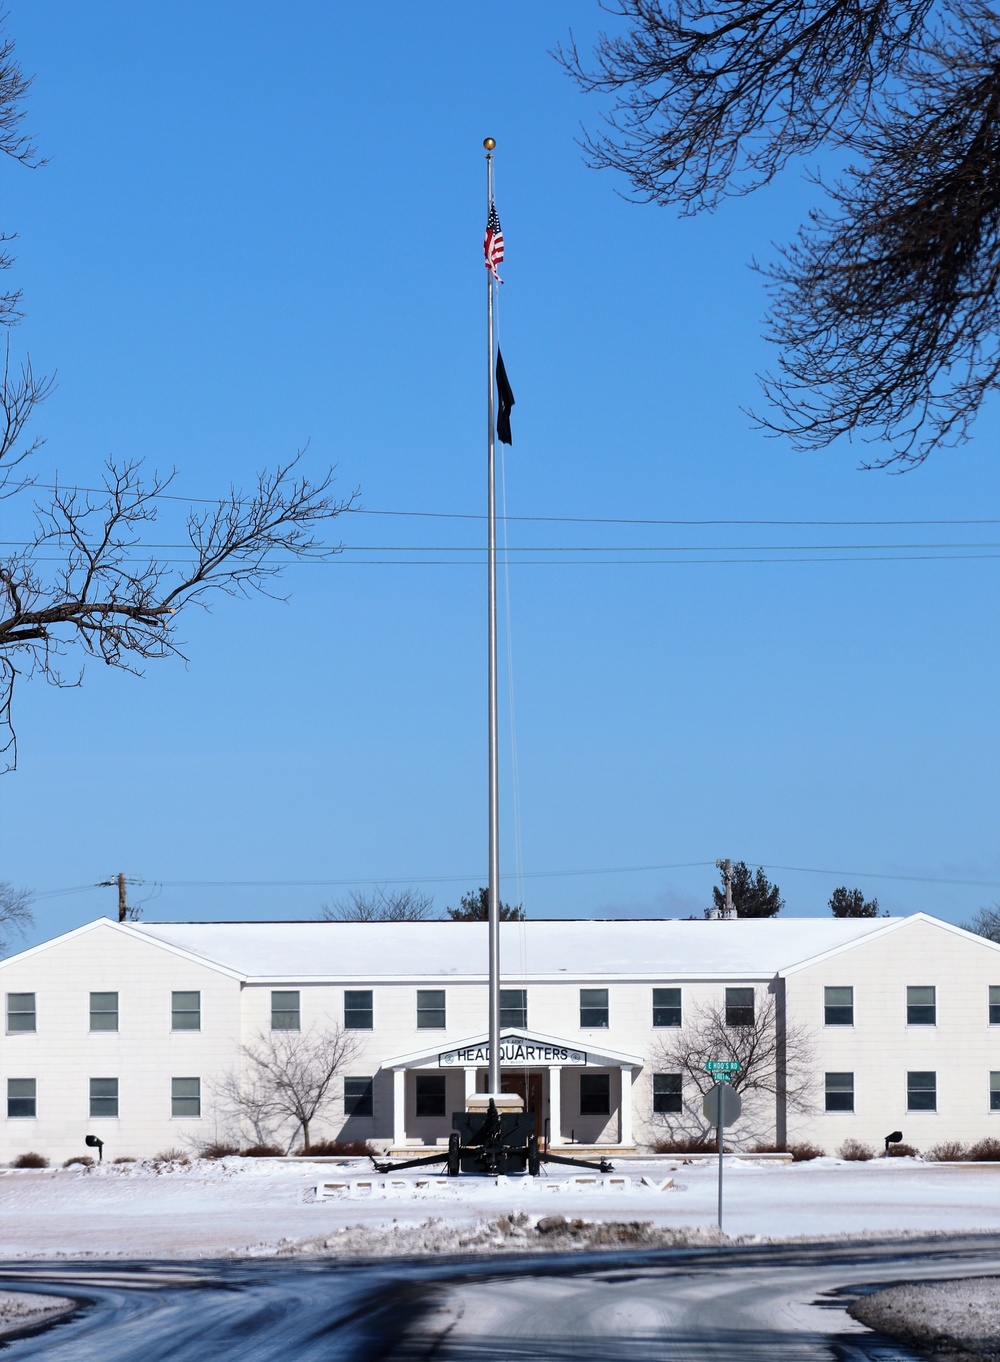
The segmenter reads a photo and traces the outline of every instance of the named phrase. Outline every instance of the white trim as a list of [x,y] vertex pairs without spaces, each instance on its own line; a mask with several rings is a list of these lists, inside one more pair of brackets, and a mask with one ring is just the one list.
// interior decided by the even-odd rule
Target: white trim
[[[512,1037],[522,1038],[543,1046],[573,1050],[585,1050],[588,1056],[600,1061],[595,1067],[620,1066],[625,1065],[640,1069],[644,1067],[644,1061],[638,1057],[576,1041],[569,1042],[563,1039],[549,1036],[524,1028],[504,1028],[501,1032],[501,1040]],[[488,1044],[489,1039],[488,1032],[445,1042],[402,1056],[382,1061],[381,1068],[385,1070],[396,1070],[422,1066],[432,1061],[436,1062],[440,1054],[467,1048],[473,1048]],[[530,1067],[550,1068],[548,1063]],[[458,1071],[464,1066],[455,1066]]]
[[134,924],[120,923],[108,918],[100,918],[0,961],[0,969],[31,958],[39,953],[57,946],[97,929],[114,931],[140,941],[145,945],[159,949],[239,981],[245,978],[240,973],[209,958],[170,944],[136,928]]

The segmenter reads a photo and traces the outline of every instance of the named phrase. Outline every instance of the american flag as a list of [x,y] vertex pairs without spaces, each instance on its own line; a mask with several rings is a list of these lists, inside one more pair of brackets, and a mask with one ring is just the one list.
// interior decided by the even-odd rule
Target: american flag
[[497,280],[502,283],[497,268],[504,258],[504,240],[499,218],[496,211],[495,205],[491,200],[489,208],[488,219],[484,242],[485,264]]

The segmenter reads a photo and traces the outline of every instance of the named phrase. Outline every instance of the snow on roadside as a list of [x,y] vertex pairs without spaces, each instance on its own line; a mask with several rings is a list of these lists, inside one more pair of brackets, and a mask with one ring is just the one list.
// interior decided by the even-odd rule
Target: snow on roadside
[[848,1309],[852,1317],[874,1330],[939,1355],[973,1357],[981,1362],[996,1362],[1000,1357],[1000,1280],[993,1278],[971,1278],[960,1280],[897,1286],[860,1298]]
[[[569,1169],[536,1180],[460,1178],[435,1189],[425,1169],[397,1175],[401,1194],[380,1186],[368,1160],[329,1162],[229,1159],[166,1163],[151,1161],[45,1170],[0,1170],[0,1258],[206,1258],[310,1251],[363,1254],[423,1252],[422,1243],[448,1244],[447,1252],[490,1250],[521,1237],[526,1245],[557,1246],[555,1237],[541,1244],[533,1226],[553,1216],[600,1225],[648,1225],[650,1233],[687,1236],[685,1242],[718,1242],[716,1224],[716,1169],[714,1164],[662,1159],[616,1160],[617,1171],[630,1179],[627,1190],[574,1183]],[[1000,1231],[1000,1166],[930,1165],[902,1158],[857,1165],[826,1158],[803,1164],[740,1162],[725,1167],[725,1233],[740,1241],[929,1233]],[[369,1183],[368,1193],[316,1199],[317,1183]],[[529,1228],[509,1234],[497,1227],[502,1220],[521,1225]],[[669,1177],[673,1187],[656,1190]]]

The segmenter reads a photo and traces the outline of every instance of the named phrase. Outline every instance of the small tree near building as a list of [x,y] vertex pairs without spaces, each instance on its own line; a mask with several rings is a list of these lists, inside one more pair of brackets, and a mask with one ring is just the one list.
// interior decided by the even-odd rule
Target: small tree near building
[[9,944],[8,932],[22,933],[34,921],[30,907],[32,895],[29,890],[17,888],[9,882],[0,882],[0,952],[6,952]]
[[829,901],[829,906],[834,918],[876,918],[879,914],[879,907],[877,898],[867,901],[860,889],[849,889],[842,886],[835,889]]
[[[775,916],[785,904],[778,887],[770,883],[761,866],[753,873],[744,861],[738,861],[732,867],[732,901],[737,917],[762,918]],[[726,906],[725,875],[723,871],[720,877],[723,883],[721,888],[713,886],[713,902],[715,910],[724,911]]]
[[[458,908],[450,907],[446,909],[449,919],[457,921],[487,921],[489,917],[489,896],[487,887],[481,887],[476,891],[463,895]],[[499,916],[501,921],[522,921],[526,919],[522,904],[513,907],[500,901]]]
[[225,1112],[238,1122],[242,1136],[248,1127],[259,1145],[269,1143],[278,1131],[284,1131],[286,1148],[290,1148],[299,1130],[308,1151],[311,1124],[329,1109],[338,1096],[335,1081],[357,1053],[357,1039],[336,1025],[324,1028],[312,1027],[302,1031],[275,1031],[259,1034],[256,1041],[243,1047],[241,1073],[228,1075],[219,1086],[218,1097]]
[[775,993],[749,987],[727,989],[724,1002],[695,1008],[686,1024],[662,1039],[652,1053],[655,1075],[680,1077],[679,1111],[653,1112],[653,1121],[664,1126],[670,1138],[707,1142],[715,1133],[702,1111],[703,1097],[717,1080],[704,1068],[708,1060],[737,1060],[740,1072],[728,1076],[731,1085],[744,1101],[738,1131],[741,1143],[772,1138],[779,1102],[787,1112],[807,1113],[813,1109],[814,1049],[808,1032],[803,1028],[780,1023]]
[[432,897],[412,887],[403,889],[387,889],[377,886],[372,889],[350,891],[347,896],[321,908],[322,919],[329,921],[350,921],[359,922],[388,921],[392,922],[425,920],[428,916],[433,903]]
[[975,933],[994,942],[1000,943],[1000,903],[996,905],[979,909],[970,923],[961,924],[965,930]]

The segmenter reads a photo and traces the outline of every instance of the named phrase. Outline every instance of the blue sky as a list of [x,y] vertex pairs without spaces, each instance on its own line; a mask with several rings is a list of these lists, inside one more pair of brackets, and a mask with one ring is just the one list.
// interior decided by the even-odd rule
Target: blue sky
[[[486,858],[484,312],[484,135],[497,137],[497,202],[507,243],[500,335],[517,402],[505,475],[507,508],[510,520],[509,643],[504,643],[503,891],[534,916],[691,914],[708,903],[718,855],[765,864],[795,914],[822,914],[836,884],[858,885],[895,913],[923,909],[959,922],[1000,895],[997,582],[994,525],[600,524],[604,521],[963,521],[998,516],[997,402],[984,413],[971,443],[903,476],[860,471],[857,446],[804,455],[758,433],[741,409],[758,401],[754,374],[768,365],[761,281],[747,266],[793,232],[813,193],[798,174],[697,220],[625,202],[613,177],[586,169],[574,138],[600,111],[564,78],[548,52],[571,28],[587,47],[602,19],[589,3],[465,3],[368,7],[305,0],[154,6],[11,1],[9,27],[33,84],[28,122],[50,164],[36,172],[1,165],[4,229],[18,232],[14,277],[28,312],[14,339],[59,386],[38,417],[39,474],[90,487],[109,454],[178,472],[176,491],[209,497],[307,444],[311,469],[337,464],[338,486],[366,510],[330,527],[349,550],[332,565],[289,568],[285,601],[219,602],[181,621],[189,661],[152,664],[143,680],[92,666],[78,690],[23,684],[17,701],[20,768],[0,781],[0,876],[40,891],[34,940],[113,910],[113,893],[94,884],[124,869],[150,918],[310,917],[351,883],[405,881],[433,893],[437,912],[484,879]],[[508,696],[513,693],[518,779],[515,799]],[[844,551],[839,545],[959,545]]]

